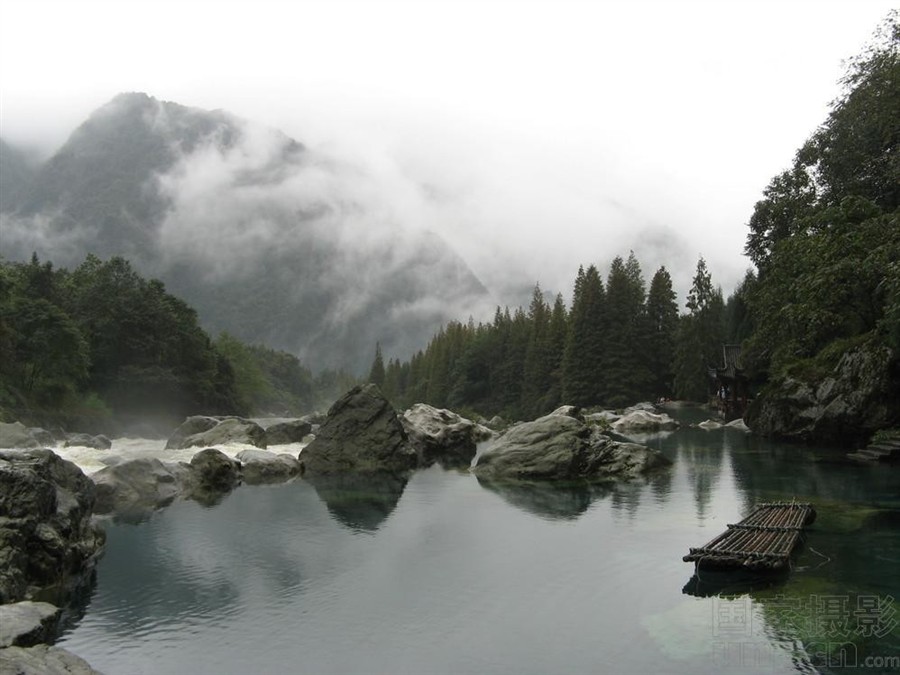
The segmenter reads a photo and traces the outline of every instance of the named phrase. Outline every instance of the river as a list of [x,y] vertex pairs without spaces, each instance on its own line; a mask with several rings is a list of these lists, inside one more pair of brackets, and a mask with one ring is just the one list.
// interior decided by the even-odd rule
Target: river
[[[672,458],[674,467],[643,482],[590,487],[486,487],[470,473],[434,467],[414,473],[409,480],[307,482],[238,488],[214,506],[179,501],[138,524],[108,522],[108,550],[98,566],[96,583],[71,616],[59,643],[107,674],[214,673],[722,673],[854,672],[853,663],[870,673],[896,672],[900,659],[900,471],[841,463],[839,454],[770,443],[733,429],[704,430],[685,426],[706,418],[700,410],[678,409],[682,430],[638,438]],[[792,499],[814,503],[818,516],[788,578],[765,584],[693,576],[693,567],[680,558],[743,517],[756,502]]]

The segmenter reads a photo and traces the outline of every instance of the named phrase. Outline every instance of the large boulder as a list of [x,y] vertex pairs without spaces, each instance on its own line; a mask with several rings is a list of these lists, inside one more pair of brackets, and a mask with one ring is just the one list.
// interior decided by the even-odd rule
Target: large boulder
[[392,407],[376,385],[370,383],[353,388],[332,405],[314,440],[301,452],[300,458],[306,472],[313,474],[325,474],[346,471],[378,471],[401,472],[416,468],[417,455]]
[[284,482],[298,475],[301,469],[300,462],[292,455],[283,453],[279,454],[266,450],[254,449],[249,449],[239,452],[236,457],[241,463],[241,468],[244,482],[248,484],[258,484]]
[[0,649],[12,646],[28,646],[51,641],[55,638],[61,610],[54,605],[44,602],[21,601],[15,603],[0,605]]
[[621,433],[628,431],[656,431],[676,429],[679,425],[679,423],[664,413],[657,414],[646,410],[638,409],[625,414],[617,420],[611,423],[612,428],[616,431]]
[[139,458],[125,461],[106,467],[93,474],[92,478],[97,487],[97,500],[95,511],[99,514],[113,513],[125,517],[140,517],[169,504],[177,497],[181,495],[186,477],[186,470],[178,464],[163,462],[155,458]]
[[427,466],[437,461],[454,466],[468,466],[476,452],[476,443],[492,435],[490,430],[449,410],[435,408],[426,404],[419,403],[404,412],[400,420],[410,442],[419,454],[421,464]]
[[233,417],[229,417],[220,421],[214,426],[204,431],[187,436],[179,442],[170,440],[165,447],[179,449],[201,446],[206,447],[236,443],[251,445],[261,448],[267,448],[266,431],[258,424],[249,420]]
[[773,381],[763,390],[747,411],[744,419],[751,430],[764,435],[792,440],[848,444],[868,439],[876,430],[900,425],[900,407],[896,403],[900,398],[900,364],[891,350],[886,347],[859,347],[844,354],[828,376],[819,379],[784,376]]
[[101,675],[99,671],[95,671],[86,661],[62,648],[42,644],[29,648],[15,646],[0,650],[0,674],[5,675]]
[[311,433],[312,429],[311,423],[303,419],[297,419],[273,424],[266,428],[266,445],[268,446],[289,444],[302,442],[305,437]]
[[41,447],[41,443],[33,436],[29,429],[19,422],[13,422],[11,423],[0,423],[0,448],[13,448],[24,449],[37,448]]
[[181,449],[185,447],[184,442],[188,438],[204,432],[208,431],[219,424],[220,420],[216,418],[208,416],[190,416],[175,430],[169,438],[165,447],[167,449]]
[[213,448],[207,448],[195,454],[190,461],[189,466],[191,474],[191,481],[192,487],[215,492],[228,492],[241,481],[241,463],[218,450]]
[[0,451],[0,604],[29,598],[42,589],[62,594],[86,580],[103,548],[106,535],[90,521],[97,493],[95,486],[76,465],[59,457],[49,450],[34,449],[18,451]]
[[473,471],[481,480],[519,480],[530,481],[553,480],[566,481],[577,480],[596,481],[633,478],[652,470],[672,463],[657,451],[632,443],[620,443],[594,431],[578,418],[560,414],[547,416],[513,427],[480,457]]

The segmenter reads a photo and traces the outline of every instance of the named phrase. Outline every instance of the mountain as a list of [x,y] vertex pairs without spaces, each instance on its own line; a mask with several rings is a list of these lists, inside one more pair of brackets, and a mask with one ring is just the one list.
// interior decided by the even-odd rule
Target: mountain
[[[344,366],[361,373],[370,364],[376,340],[387,354],[406,355],[425,344],[441,323],[479,311],[489,300],[487,291],[462,259],[440,237],[397,216],[395,205],[364,170],[307,148],[282,133],[219,111],[203,111],[132,92],[120,95],[93,113],[49,160],[30,175],[14,172],[15,198],[2,203],[0,254],[10,259],[27,259],[33,251],[61,266],[77,265],[86,254],[126,256],[144,274],[155,276],[197,309],[203,326],[215,334],[224,329],[241,339],[296,353],[313,369]],[[4,162],[17,156],[4,147]]]
[[35,168],[24,153],[6,143],[0,138],[0,212],[15,209],[21,194],[34,178]]

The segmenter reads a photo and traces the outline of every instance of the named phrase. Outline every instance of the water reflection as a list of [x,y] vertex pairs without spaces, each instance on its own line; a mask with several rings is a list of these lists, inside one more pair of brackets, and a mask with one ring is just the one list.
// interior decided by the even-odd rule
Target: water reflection
[[495,482],[478,476],[478,483],[486,489],[497,494],[510,504],[524,511],[545,519],[556,520],[573,520],[582,515],[595,500],[604,498],[612,492],[612,488],[604,485],[592,485],[584,483],[563,484],[553,483],[519,482]]
[[375,532],[394,510],[402,495],[408,481],[406,477],[388,473],[349,473],[313,476],[306,479],[312,485],[332,516],[341,524],[355,531]]

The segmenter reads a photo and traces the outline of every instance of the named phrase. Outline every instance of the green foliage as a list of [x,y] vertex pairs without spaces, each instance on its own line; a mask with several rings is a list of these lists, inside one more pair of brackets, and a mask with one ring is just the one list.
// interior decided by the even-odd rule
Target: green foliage
[[720,364],[724,332],[724,305],[720,288],[713,288],[712,279],[702,256],[698,262],[695,275],[686,304],[689,312],[679,320],[677,344],[675,355],[675,393],[679,398],[697,401],[706,401],[709,391],[708,368]]

